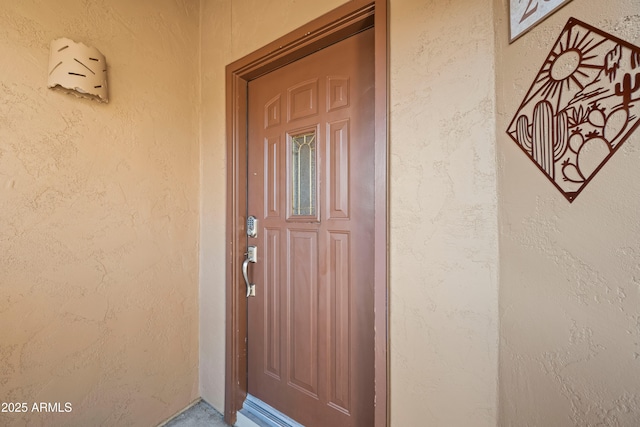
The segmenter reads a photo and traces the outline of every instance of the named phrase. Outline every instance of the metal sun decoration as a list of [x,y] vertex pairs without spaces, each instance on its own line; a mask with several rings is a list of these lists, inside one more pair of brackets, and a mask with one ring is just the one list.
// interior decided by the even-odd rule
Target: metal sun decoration
[[566,198],[569,202],[573,201],[639,125],[640,107],[640,48],[604,32],[574,18],[570,18],[545,61],[507,129],[508,134]]

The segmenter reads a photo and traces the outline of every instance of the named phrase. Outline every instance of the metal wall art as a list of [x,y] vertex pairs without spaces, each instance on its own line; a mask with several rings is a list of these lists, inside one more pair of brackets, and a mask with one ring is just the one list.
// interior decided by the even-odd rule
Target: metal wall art
[[509,13],[510,11],[510,42],[512,42],[527,31],[558,9],[572,0],[510,0]]
[[568,200],[572,202],[638,126],[640,113],[640,48],[615,37],[576,19],[570,18],[545,61],[507,129],[509,135]]

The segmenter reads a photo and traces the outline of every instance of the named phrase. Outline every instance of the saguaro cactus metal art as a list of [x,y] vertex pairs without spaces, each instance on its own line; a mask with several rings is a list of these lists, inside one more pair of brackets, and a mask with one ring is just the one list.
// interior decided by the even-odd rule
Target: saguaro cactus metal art
[[532,128],[530,132],[527,116],[523,115],[518,119],[517,128],[517,139],[549,177],[555,178],[555,162],[560,159],[566,150],[568,139],[568,126],[567,113],[564,111],[554,117],[551,104],[547,101],[540,101],[534,109]]
[[575,19],[570,18],[549,54],[507,129],[508,134],[571,203],[640,124],[640,88],[640,73],[632,71],[640,65],[640,48]]
[[621,83],[616,83],[615,88],[615,94],[618,96],[622,96],[623,100],[622,99],[623,106],[628,107],[632,100],[632,94],[640,89],[640,73],[635,74],[635,80],[632,86],[631,79],[631,74],[626,72]]

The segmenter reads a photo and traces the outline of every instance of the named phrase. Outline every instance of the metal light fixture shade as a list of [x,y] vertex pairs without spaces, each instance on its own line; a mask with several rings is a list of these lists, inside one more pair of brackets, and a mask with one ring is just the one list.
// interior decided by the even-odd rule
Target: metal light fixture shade
[[77,96],[96,100],[100,102],[108,103],[107,72],[107,64],[104,56],[98,49],[78,43],[66,38],[62,38],[51,41],[50,48],[48,87],[59,89]]

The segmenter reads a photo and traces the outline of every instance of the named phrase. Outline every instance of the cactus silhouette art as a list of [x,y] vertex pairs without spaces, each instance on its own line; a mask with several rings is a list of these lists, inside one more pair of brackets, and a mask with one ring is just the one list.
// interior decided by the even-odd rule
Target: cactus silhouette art
[[522,145],[531,155],[538,165],[553,179],[555,178],[555,162],[559,160],[566,150],[569,137],[567,113],[564,111],[560,112],[557,117],[554,117],[551,104],[547,101],[541,101],[534,107],[532,127],[531,132],[529,130],[528,120],[526,116],[520,116],[517,122],[517,127],[516,131],[518,140]]
[[573,202],[633,132],[640,128],[640,47],[619,38],[574,18],[569,18],[563,30],[544,61],[508,125],[507,134],[523,152],[563,195],[569,202]]
[[636,74],[635,75],[633,86],[632,87],[631,80],[631,76],[629,73],[625,73],[622,84],[618,83],[615,84],[615,94],[623,97],[623,106],[627,108],[632,100],[631,95],[639,89],[640,89],[640,73]]

